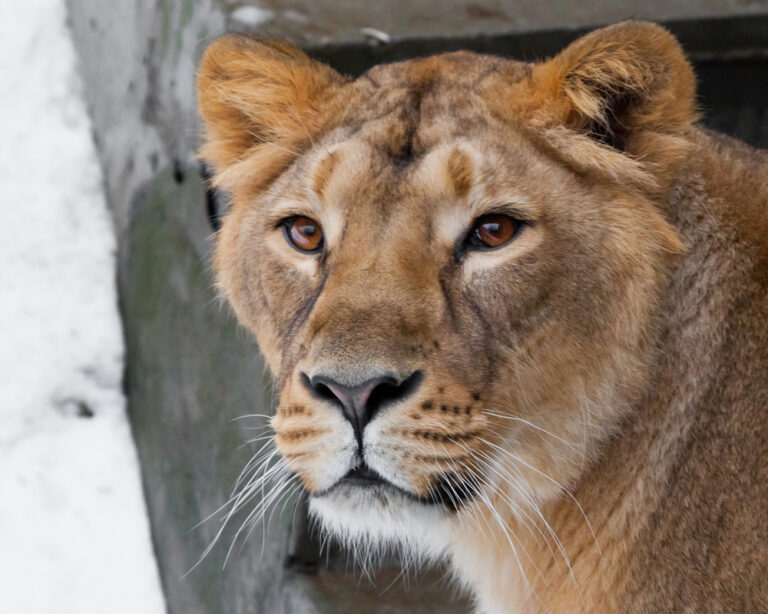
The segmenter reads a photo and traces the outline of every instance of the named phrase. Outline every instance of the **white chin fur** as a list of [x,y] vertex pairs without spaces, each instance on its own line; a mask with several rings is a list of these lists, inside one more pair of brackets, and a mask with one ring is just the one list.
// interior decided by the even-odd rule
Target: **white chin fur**
[[448,543],[447,514],[441,507],[422,504],[391,488],[382,486],[364,487],[341,485],[330,493],[310,499],[310,513],[320,521],[323,528],[351,550],[368,558],[377,556],[391,549],[399,549],[407,559],[425,560],[437,560],[444,557]]

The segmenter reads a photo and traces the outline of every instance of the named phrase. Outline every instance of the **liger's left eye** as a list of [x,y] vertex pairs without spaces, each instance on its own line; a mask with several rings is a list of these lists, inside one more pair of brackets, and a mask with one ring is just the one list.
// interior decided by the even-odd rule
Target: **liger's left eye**
[[494,213],[481,216],[475,220],[468,236],[467,241],[468,247],[483,250],[495,249],[503,246],[510,242],[518,233],[521,223],[507,215]]
[[285,232],[286,240],[294,247],[302,252],[313,253],[319,251],[323,246],[323,232],[319,223],[305,216],[296,216],[286,219],[282,222]]

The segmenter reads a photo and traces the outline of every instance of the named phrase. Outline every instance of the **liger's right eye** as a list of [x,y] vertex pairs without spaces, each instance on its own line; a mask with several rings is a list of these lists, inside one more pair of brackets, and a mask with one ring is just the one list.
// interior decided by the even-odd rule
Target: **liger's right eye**
[[281,221],[281,225],[283,226],[286,239],[290,245],[302,252],[313,253],[320,251],[323,247],[324,237],[322,229],[319,223],[305,216],[294,216]]

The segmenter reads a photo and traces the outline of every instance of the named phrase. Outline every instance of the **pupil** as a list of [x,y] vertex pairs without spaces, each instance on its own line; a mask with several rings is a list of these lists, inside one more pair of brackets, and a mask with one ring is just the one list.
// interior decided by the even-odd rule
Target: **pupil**
[[500,224],[496,222],[492,222],[494,223],[486,223],[485,226],[485,231],[493,235],[498,235],[500,232]]
[[302,225],[304,226],[300,226],[299,231],[303,234],[309,237],[313,237],[314,236],[316,232],[316,228],[314,226],[310,225]]

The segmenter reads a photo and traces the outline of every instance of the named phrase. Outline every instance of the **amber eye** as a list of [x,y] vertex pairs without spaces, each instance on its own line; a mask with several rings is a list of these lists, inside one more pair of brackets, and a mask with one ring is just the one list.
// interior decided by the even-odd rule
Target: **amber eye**
[[322,248],[323,242],[323,231],[319,224],[310,218],[303,216],[296,216],[283,221],[286,238],[290,244],[299,250],[305,252],[315,252]]
[[520,226],[520,223],[508,215],[502,214],[487,214],[476,219],[469,234],[468,240],[469,246],[478,249],[494,249],[505,245],[513,239],[517,233]]

